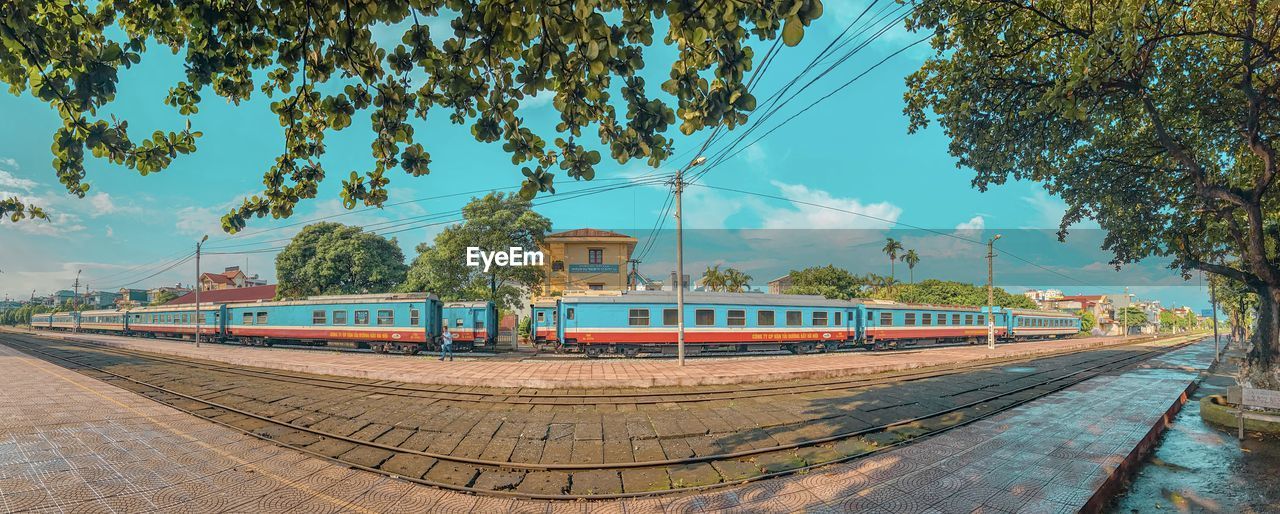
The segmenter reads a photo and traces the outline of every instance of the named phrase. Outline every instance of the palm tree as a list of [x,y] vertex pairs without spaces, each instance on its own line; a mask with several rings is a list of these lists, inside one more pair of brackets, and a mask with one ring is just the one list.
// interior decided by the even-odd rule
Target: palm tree
[[728,268],[723,272],[724,282],[724,290],[728,292],[744,292],[749,285],[753,277],[741,271],[734,268]]
[[904,249],[903,245],[898,241],[892,238],[887,238],[887,241],[882,250],[886,255],[888,255],[891,266],[891,273],[890,277],[891,281],[896,277],[894,268],[894,264],[898,257],[898,252]]
[[726,284],[726,277],[724,273],[720,271],[720,265],[708,266],[701,280],[702,286],[709,291],[724,291]]
[[910,282],[914,284],[914,277],[913,273],[914,267],[919,263],[920,257],[913,248],[901,257],[901,260],[907,264],[909,268],[910,277]]

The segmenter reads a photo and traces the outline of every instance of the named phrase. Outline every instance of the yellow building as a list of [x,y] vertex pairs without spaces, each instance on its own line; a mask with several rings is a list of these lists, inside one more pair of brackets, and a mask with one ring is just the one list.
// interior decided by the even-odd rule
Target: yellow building
[[547,295],[573,290],[626,290],[628,286],[628,262],[638,240],[628,235],[602,230],[585,228],[549,234],[544,239],[543,248],[546,278],[542,294]]

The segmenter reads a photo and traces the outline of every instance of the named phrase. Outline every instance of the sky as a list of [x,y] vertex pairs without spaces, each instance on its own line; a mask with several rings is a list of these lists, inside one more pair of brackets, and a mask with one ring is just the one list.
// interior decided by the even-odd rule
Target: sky
[[[981,192],[971,187],[972,170],[958,168],[947,150],[948,138],[937,126],[909,135],[903,109],[904,79],[930,55],[927,44],[901,50],[919,37],[896,25],[787,104],[764,128],[768,129],[896,52],[901,52],[710,171],[684,197],[688,273],[719,263],[748,271],[758,286],[790,269],[833,263],[859,273],[889,274],[887,258],[878,250],[886,236],[902,239],[922,255],[913,277],[985,282],[985,248],[971,242],[1002,233],[995,282],[1015,292],[1034,287],[1051,287],[1072,293],[1120,293],[1125,286],[1143,298],[1207,309],[1209,296],[1196,277],[1187,282],[1156,259],[1116,272],[1098,246],[1104,234],[1090,221],[1073,228],[1066,244],[1051,238],[1066,205],[1034,182],[1012,182]],[[177,263],[205,233],[211,236],[201,263],[205,272],[235,265],[274,281],[273,252],[233,253],[277,247],[310,220],[334,215],[333,221],[391,231],[410,261],[416,244],[433,239],[449,216],[468,201],[467,191],[517,187],[522,176],[500,145],[475,142],[466,126],[453,125],[439,112],[411,121],[432,159],[431,175],[417,178],[392,171],[388,208],[348,212],[340,205],[338,177],[372,168],[367,116],[357,117],[351,128],[326,135],[327,155],[321,160],[330,174],[317,199],[303,202],[290,220],[252,219],[243,234],[228,237],[220,228],[219,217],[261,188],[262,174],[282,149],[282,130],[262,94],[236,107],[206,90],[200,112],[190,118],[194,129],[204,132],[195,154],[179,157],[167,170],[147,176],[90,156],[85,163],[91,190],[84,200],[67,195],[53,172],[49,147],[58,124],[56,112],[30,95],[0,95],[0,172],[0,195],[33,199],[51,213],[52,222],[0,222],[0,297],[25,298],[71,288],[79,270],[81,284],[93,289],[147,288],[195,281],[194,262]],[[628,232],[646,242],[662,212],[669,190],[659,185],[633,187],[545,204],[535,210],[551,219],[555,230],[589,227]],[[181,79],[181,58],[154,44],[137,66],[121,72],[117,98],[106,112],[128,120],[134,137],[156,130],[180,130],[185,119],[162,102],[169,87]],[[867,7],[863,0],[831,0],[798,47],[784,48],[754,89],[759,99],[777,91]],[[578,183],[558,173],[556,187],[561,198],[577,189],[627,181],[655,171],[641,162],[613,163],[605,152],[593,183]],[[640,266],[645,275],[663,278],[674,268],[673,221],[667,218]],[[558,117],[547,96],[525,99],[520,112],[548,138]],[[650,48],[645,74],[653,92],[666,74],[671,52]],[[682,161],[706,139],[707,132],[685,137],[670,130]],[[397,27],[378,28],[379,41],[397,41]],[[756,56],[764,56],[767,45],[753,40]],[[415,224],[385,223],[406,218],[425,220]],[[732,188],[766,197],[712,188]],[[658,171],[674,171],[675,161]],[[558,197],[543,195],[535,204]]]

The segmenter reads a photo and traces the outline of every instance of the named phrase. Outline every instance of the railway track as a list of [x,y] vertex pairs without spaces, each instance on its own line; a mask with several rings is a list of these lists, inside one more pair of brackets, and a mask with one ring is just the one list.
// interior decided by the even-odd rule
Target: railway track
[[[231,365],[216,362],[175,358],[152,353],[62,339],[68,344],[94,351],[132,356],[248,377],[269,378],[284,382],[337,390],[349,390],[354,388],[399,397],[487,403],[521,403],[531,405],[632,405],[703,402],[788,395],[800,393],[823,392],[939,377],[982,369],[993,369],[1007,364],[1073,354],[1079,350],[1066,350],[1029,356],[1019,356],[979,361],[948,366],[879,373],[867,376],[751,384],[727,387],[722,386],[673,388],[650,388],[638,390],[567,392],[560,390],[528,389],[475,388],[460,386],[440,386],[367,380]],[[1141,340],[1110,347],[1114,348],[1141,344],[1149,341]]]
[[[270,381],[278,377],[225,373],[215,367],[193,367],[144,354],[119,351],[99,352],[71,343],[44,344],[10,338],[6,344],[192,414],[347,466],[395,476],[418,483],[479,494],[555,500],[619,498],[714,488],[783,475],[854,459],[971,423],[1105,373],[1124,369],[1179,346],[1100,351],[1069,359],[1036,359],[1045,365],[1000,371],[1010,375],[1005,381],[970,380],[928,402],[886,402],[864,412],[887,412],[876,424],[840,425],[842,416],[827,416],[800,424],[767,426],[763,420],[755,430],[722,435],[709,451],[686,444],[686,453],[672,452],[668,442],[692,440],[661,435],[628,439],[628,444],[659,451],[633,452],[625,459],[606,459],[587,462],[548,462],[522,458],[517,448],[503,460],[476,454],[437,451],[408,444],[415,436],[386,439],[397,428],[364,434],[324,428],[323,422],[281,415],[272,406],[280,401],[290,408],[292,397],[284,396],[271,403]],[[358,387],[305,398],[321,410],[365,400],[383,401],[388,397],[380,390],[361,383]],[[904,396],[883,384],[850,386],[861,395]],[[819,399],[828,400],[833,413],[844,412],[838,402],[863,403],[862,397],[826,396],[833,391],[822,391]],[[671,405],[635,403],[633,408],[676,412],[675,420],[695,411]],[[750,409],[761,397],[700,399],[719,405],[743,402]],[[247,388],[267,389],[268,397],[244,402],[237,392]],[[572,445],[593,448],[605,446],[573,434]],[[574,411],[586,404],[555,404],[540,407]],[[558,441],[556,434],[545,433],[546,452]],[[537,405],[506,403],[507,407],[538,409]],[[402,398],[406,401],[441,402],[435,399]],[[990,370],[968,370],[986,377]],[[619,404],[604,404],[603,408],[619,408]],[[408,412],[413,405],[397,405]],[[309,384],[288,383],[288,388]],[[806,430],[816,425],[826,430]]]

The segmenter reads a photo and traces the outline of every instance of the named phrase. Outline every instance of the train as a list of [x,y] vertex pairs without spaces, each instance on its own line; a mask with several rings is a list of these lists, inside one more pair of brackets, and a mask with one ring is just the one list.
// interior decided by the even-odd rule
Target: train
[[[299,300],[263,301],[200,305],[198,339],[211,342],[228,342],[260,346],[286,344],[370,349],[376,352],[411,354],[438,349],[443,328],[448,322],[456,351],[492,350],[497,341],[497,312],[493,303],[485,301],[444,302],[428,292],[307,297]],[[31,324],[35,329],[88,332],[132,336],[196,339],[197,313],[194,303],[115,310],[103,310],[32,315]]]
[[[1080,318],[1068,313],[1036,310],[900,303],[880,300],[836,300],[807,295],[700,292],[685,292],[684,318],[686,355],[758,351],[787,351],[798,353],[858,348],[875,350],[925,344],[973,344],[987,339],[988,316],[992,317],[995,338],[1002,342],[1056,339],[1080,333]],[[631,357],[646,353],[669,354],[676,352],[678,316],[674,291],[629,291],[614,295],[601,294],[562,296],[553,306],[533,304],[535,339],[556,343],[564,350],[584,353],[589,357],[616,353]],[[554,329],[554,336],[538,334],[538,330]]]

